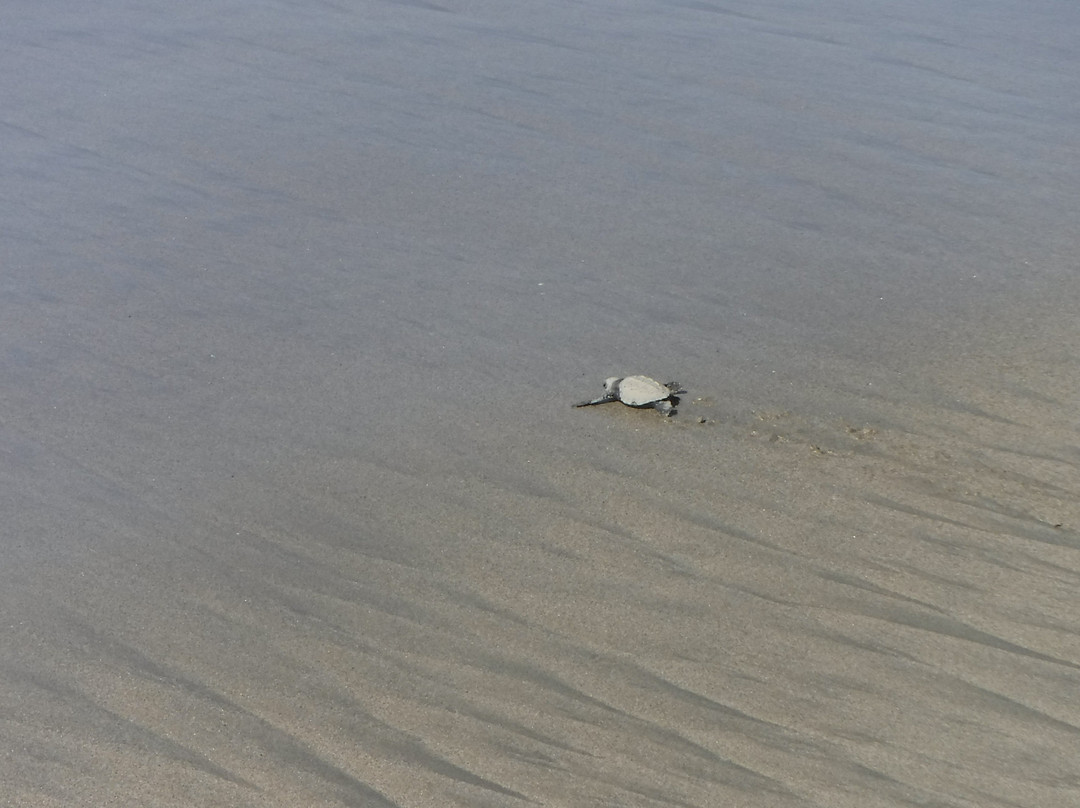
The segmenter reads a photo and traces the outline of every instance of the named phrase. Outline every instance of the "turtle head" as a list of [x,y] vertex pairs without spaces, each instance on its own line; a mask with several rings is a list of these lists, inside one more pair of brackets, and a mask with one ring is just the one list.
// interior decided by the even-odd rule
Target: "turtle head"
[[610,377],[605,380],[604,387],[608,394],[617,395],[618,391],[618,386],[621,381],[621,377]]

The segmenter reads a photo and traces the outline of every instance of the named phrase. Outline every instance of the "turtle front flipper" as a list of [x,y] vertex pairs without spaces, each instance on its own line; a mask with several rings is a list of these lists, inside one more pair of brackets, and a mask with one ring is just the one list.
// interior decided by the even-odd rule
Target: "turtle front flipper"
[[610,393],[595,399],[580,402],[573,405],[575,407],[583,407],[607,403],[618,400],[618,396],[610,394]]
[[661,400],[653,404],[654,408],[663,415],[669,417],[675,414],[675,403],[669,400]]

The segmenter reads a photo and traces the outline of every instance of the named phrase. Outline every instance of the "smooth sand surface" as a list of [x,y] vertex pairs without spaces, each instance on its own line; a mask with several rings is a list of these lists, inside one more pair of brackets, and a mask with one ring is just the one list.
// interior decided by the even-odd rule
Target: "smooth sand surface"
[[[147,3],[105,2],[13,6],[0,31],[0,157],[5,185],[0,260],[0,804],[14,806],[896,806],[1068,808],[1080,804],[1080,384],[1076,221],[1080,205],[1080,10],[1066,2],[569,2]],[[689,389],[675,418],[613,405],[573,410],[612,374],[678,379]]]

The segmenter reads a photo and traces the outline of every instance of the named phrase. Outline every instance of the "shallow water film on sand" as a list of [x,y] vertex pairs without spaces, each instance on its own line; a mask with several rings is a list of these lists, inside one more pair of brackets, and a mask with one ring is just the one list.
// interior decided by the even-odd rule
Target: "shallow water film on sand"
[[[15,806],[637,806],[1063,808],[1080,805],[1080,479],[1077,244],[1080,9],[1067,2],[548,2],[157,2],[12,4],[0,33],[0,162],[5,182],[0,268],[0,804]],[[604,378],[637,375],[682,382],[678,413],[571,404],[603,393]]]

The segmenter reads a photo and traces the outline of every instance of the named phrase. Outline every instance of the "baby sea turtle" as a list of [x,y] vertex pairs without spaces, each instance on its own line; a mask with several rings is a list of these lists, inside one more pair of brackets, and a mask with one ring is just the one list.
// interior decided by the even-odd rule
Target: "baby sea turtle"
[[634,375],[620,378],[616,377],[609,378],[604,382],[605,395],[595,399],[578,403],[574,407],[581,407],[619,401],[628,406],[640,408],[655,408],[667,417],[675,414],[675,407],[679,403],[678,394],[687,392],[676,382],[660,383],[649,377],[642,375]]

